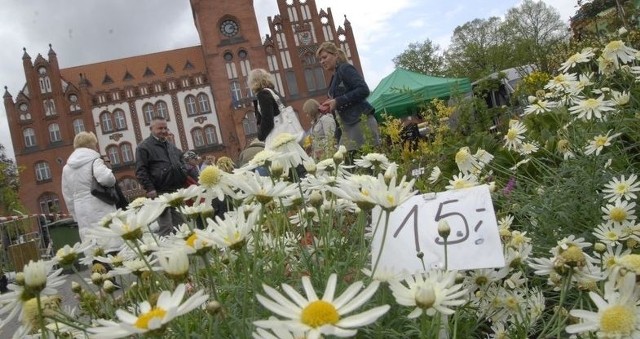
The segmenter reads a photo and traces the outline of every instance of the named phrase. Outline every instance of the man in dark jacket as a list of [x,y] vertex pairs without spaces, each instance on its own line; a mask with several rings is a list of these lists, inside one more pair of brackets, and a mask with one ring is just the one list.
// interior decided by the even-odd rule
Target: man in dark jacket
[[[186,172],[182,158],[182,152],[172,143],[166,139],[169,133],[166,120],[161,117],[154,117],[150,125],[151,135],[141,143],[138,146],[136,150],[136,176],[139,182],[147,192],[146,196],[152,199],[164,193],[172,192],[184,187],[187,177]],[[174,226],[180,225],[184,220],[178,211],[173,207],[169,207],[162,213],[158,219],[159,229],[158,233],[162,235],[170,234]]]

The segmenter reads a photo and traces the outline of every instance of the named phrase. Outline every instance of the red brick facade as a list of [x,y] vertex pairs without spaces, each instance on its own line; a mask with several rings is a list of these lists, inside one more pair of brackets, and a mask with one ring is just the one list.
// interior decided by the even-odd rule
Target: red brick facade
[[[57,55],[50,46],[47,60],[39,54],[34,61],[24,50],[23,61],[26,84],[14,97],[5,89],[4,100],[17,164],[22,169],[20,199],[31,213],[66,212],[61,192],[61,172],[66,160],[73,150],[73,136],[80,130],[94,131],[98,137],[100,153],[110,156],[114,171],[126,193],[133,195],[139,193],[134,173],[135,147],[149,135],[148,120],[151,115],[166,115],[175,144],[183,150],[191,149],[201,154],[227,155],[234,160],[256,131],[254,110],[252,103],[253,95],[247,87],[248,72],[254,68],[266,68],[274,74],[278,88],[290,104],[300,111],[304,101],[311,97],[321,100],[325,98],[330,76],[320,66],[315,57],[317,46],[325,41],[334,41],[344,49],[350,61],[361,71],[361,66],[350,24],[346,19],[343,27],[336,27],[330,9],[318,11],[314,0],[277,0],[279,14],[267,18],[271,32],[265,37],[260,36],[252,0],[189,0],[201,45],[186,48],[68,68],[59,70]],[[308,126],[307,116],[300,115],[303,125]]]

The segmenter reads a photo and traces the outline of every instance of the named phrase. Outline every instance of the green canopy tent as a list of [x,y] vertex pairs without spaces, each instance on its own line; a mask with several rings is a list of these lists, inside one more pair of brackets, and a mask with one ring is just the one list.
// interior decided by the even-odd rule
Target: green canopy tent
[[413,72],[400,68],[396,68],[393,72],[381,80],[381,81],[367,99],[375,109],[377,118],[380,119],[382,112],[393,116],[399,118],[417,113],[418,106],[422,103],[436,98],[445,99],[449,98],[452,94],[465,94],[471,92],[471,85],[469,79],[465,78],[447,78],[430,76]]

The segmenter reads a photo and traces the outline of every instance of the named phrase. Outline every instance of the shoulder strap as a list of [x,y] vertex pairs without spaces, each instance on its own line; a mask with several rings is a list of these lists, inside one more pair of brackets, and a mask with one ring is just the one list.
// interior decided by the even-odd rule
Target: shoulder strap
[[266,87],[265,90],[269,91],[269,92],[272,96],[276,102],[279,108],[281,109],[285,106],[284,105],[281,100],[278,94],[274,93],[276,92],[270,88]]
[[95,158],[92,162],[91,169],[91,173],[93,178],[95,179],[94,171],[94,167],[95,161],[99,158]]

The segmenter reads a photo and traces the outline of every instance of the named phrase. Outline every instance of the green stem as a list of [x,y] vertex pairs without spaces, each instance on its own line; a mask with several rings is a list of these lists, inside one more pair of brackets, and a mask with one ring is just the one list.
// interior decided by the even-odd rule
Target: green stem
[[380,261],[381,255],[383,251],[385,242],[386,240],[390,216],[391,211],[385,210],[386,216],[385,214],[385,219],[384,232],[382,238],[382,240],[380,246],[380,250],[378,253],[377,258],[372,270],[371,277],[375,277],[375,275],[378,265]]

